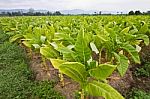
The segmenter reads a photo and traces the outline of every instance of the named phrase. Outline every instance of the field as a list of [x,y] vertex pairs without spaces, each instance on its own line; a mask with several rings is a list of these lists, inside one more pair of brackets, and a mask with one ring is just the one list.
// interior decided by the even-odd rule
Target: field
[[4,17],[0,17],[0,99],[18,98],[19,99],[56,99],[104,99],[150,99],[150,48],[149,42],[150,34],[150,16],[142,15],[144,16],[124,16],[126,15],[114,16],[108,16],[40,16]]

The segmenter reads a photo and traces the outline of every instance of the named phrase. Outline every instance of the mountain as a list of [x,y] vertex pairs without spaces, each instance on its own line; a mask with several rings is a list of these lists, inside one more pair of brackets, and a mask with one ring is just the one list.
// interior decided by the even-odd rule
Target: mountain
[[61,10],[59,11],[63,14],[75,14],[73,15],[80,14],[96,14],[94,13],[99,14],[101,11],[101,14],[122,14],[120,13],[125,14],[127,14],[127,11],[104,11],[98,10],[100,11],[96,10],[84,10],[78,9],[74,9],[72,10]]
[[[0,9],[0,13],[5,12],[11,12],[9,13],[15,12],[19,12],[19,11],[23,13],[25,13],[29,12],[29,9]],[[34,12],[38,12],[45,13],[49,11],[47,10],[34,10]]]
[[[58,10],[63,14],[71,14],[75,15],[80,14],[95,14],[95,13],[99,14],[100,11],[102,15],[103,14],[122,14],[120,13],[125,14],[129,13],[126,11],[124,11],[120,12],[122,11],[108,11],[94,10],[87,10],[77,9],[73,9],[71,10]],[[29,12],[29,9],[0,9],[0,13],[5,12],[16,12],[21,11],[19,12],[25,13]],[[39,12],[44,13],[48,12],[48,10],[37,10],[31,9],[35,11],[33,12]],[[49,11],[51,12],[56,12],[54,11]]]
[[86,12],[84,10],[78,9],[75,9],[71,10],[61,10],[60,12],[63,14],[84,14]]

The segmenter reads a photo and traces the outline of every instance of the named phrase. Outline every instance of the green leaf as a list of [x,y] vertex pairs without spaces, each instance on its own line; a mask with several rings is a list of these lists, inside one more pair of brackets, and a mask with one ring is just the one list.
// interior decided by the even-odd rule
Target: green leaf
[[108,84],[96,81],[92,81],[94,82],[89,82],[86,87],[87,88],[85,88],[88,93],[93,96],[101,96],[105,98],[106,99],[124,99],[124,98],[119,92],[109,85]]
[[71,61],[75,61],[76,60],[75,53],[75,52],[70,49],[71,48],[66,47],[61,44],[59,44],[56,49],[58,51],[63,55],[63,60]]
[[89,59],[90,59],[91,55],[91,51],[89,47],[89,44],[90,42],[87,36],[85,36],[84,30],[82,31],[78,34],[76,43],[75,44],[75,51],[77,56],[80,60],[80,62],[83,62],[81,63],[86,64]]
[[135,48],[131,45],[127,43],[125,43],[120,47],[126,50],[131,56],[135,63],[140,63],[140,60],[139,55]]
[[98,79],[104,80],[109,76],[110,76],[115,69],[116,67],[116,65],[104,64],[100,64],[98,67],[93,69],[89,70],[90,75],[95,78]]
[[27,47],[31,48],[32,44],[28,41],[23,41],[22,43]]
[[123,76],[126,72],[128,68],[129,64],[128,63],[128,58],[125,56],[121,54],[118,55],[118,54],[114,52],[114,54],[117,60],[118,60],[118,64],[117,68],[121,76]]
[[139,33],[144,34],[149,30],[148,27],[148,25],[144,22],[143,21],[144,25],[142,26],[141,27],[139,31]]
[[59,54],[53,47],[49,46],[44,46],[46,47],[41,47],[40,49],[40,53],[47,58],[56,58],[60,55]]
[[17,40],[23,38],[23,35],[21,34],[16,34],[16,35],[11,37],[9,41],[11,42],[15,42]]
[[48,28],[47,30],[46,28],[45,35],[48,41],[50,41],[54,38],[55,28],[52,26],[47,26]]
[[51,62],[54,68],[59,69],[59,68],[62,64],[66,62],[66,61],[59,59],[50,59]]
[[149,37],[146,35],[142,34],[138,34],[136,37],[136,39],[140,40],[144,40],[144,42],[146,45],[147,47],[149,44]]
[[119,33],[123,34],[128,33],[130,28],[128,27],[125,28]]
[[59,40],[66,41],[71,44],[74,45],[75,41],[74,40],[70,35],[63,33],[55,33],[55,37],[54,40]]
[[64,63],[60,66],[59,67],[60,72],[65,74],[70,77],[76,81],[80,83],[84,83],[85,82],[87,77],[87,73],[85,69],[85,66],[83,64],[76,62],[66,62]]
[[32,46],[35,46],[33,47],[37,49],[40,48],[40,45],[38,44],[32,44]]

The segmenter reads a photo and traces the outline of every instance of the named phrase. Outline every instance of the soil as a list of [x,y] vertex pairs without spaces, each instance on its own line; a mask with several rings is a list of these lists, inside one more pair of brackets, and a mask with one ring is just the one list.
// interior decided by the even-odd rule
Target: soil
[[71,79],[64,75],[63,74],[64,80],[64,82],[65,86],[62,86],[62,82],[60,82],[59,73],[60,72],[56,69],[54,69],[50,61],[48,60],[46,60],[46,64],[43,63],[41,55],[38,53],[32,52],[31,53],[29,49],[26,49],[26,52],[27,54],[30,58],[30,67],[35,77],[34,76],[35,80],[40,81],[48,80],[56,82],[56,84],[54,88],[55,90],[59,92],[64,96],[67,98],[65,99],[73,99],[75,95],[74,93],[80,89],[78,88],[80,88],[78,83],[77,83]]
[[115,71],[108,79],[110,85],[113,87],[124,96],[126,96],[126,95],[131,87],[132,87],[132,84],[134,81],[132,74],[132,70],[131,72],[130,69],[128,69],[125,75],[122,77],[118,74],[119,73]]
[[[62,86],[62,83],[60,81],[59,74],[58,70],[54,69],[50,61],[46,60],[46,65],[43,64],[42,59],[40,54],[32,52],[32,55],[30,63],[30,67],[33,72],[35,76],[35,80],[41,81],[46,80],[52,80],[56,82],[56,86],[53,88],[57,91],[61,93],[67,98],[65,99],[74,99],[74,94],[78,89],[79,91],[79,84],[75,82],[69,78],[64,75],[64,80],[65,86]],[[150,88],[150,78],[143,77],[139,78],[134,76],[133,73],[138,66],[141,66],[139,65],[132,65],[134,66],[129,66],[129,68],[124,76],[122,77],[115,71],[108,79],[109,84],[116,89],[125,97],[126,97],[129,91],[133,88],[139,88],[144,90],[148,92],[149,92]],[[141,50],[140,54],[143,60],[140,61],[145,62],[146,58],[147,59],[150,61],[150,46],[146,47],[143,47],[142,52]],[[99,97],[99,98],[90,97],[86,99],[103,99]],[[29,50],[27,50],[27,54],[29,54]]]

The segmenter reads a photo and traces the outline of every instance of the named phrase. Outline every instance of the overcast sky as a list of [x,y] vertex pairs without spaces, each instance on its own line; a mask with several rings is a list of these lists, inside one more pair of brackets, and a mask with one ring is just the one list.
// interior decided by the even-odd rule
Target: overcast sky
[[52,10],[62,10],[75,9],[92,10],[110,11],[123,11],[138,10],[145,11],[150,10],[150,0],[0,0],[0,9],[6,9],[13,8],[21,9],[19,8],[27,9],[31,8],[38,9],[46,9],[51,11]]

